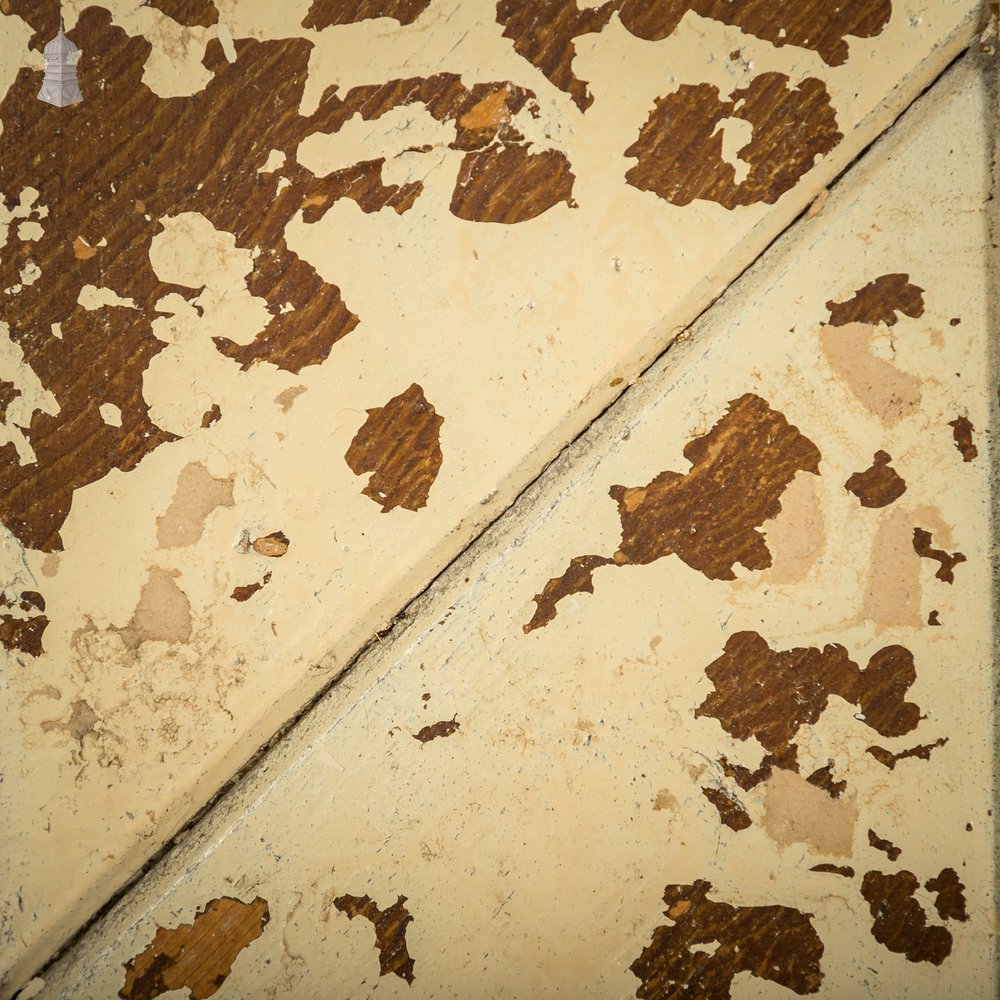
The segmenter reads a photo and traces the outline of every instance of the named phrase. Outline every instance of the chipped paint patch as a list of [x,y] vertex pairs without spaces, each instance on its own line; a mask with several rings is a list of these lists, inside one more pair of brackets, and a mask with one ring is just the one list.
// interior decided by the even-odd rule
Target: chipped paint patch
[[873,463],[866,471],[852,474],[844,485],[845,490],[855,495],[864,508],[882,508],[892,503],[906,492],[906,484],[902,477],[889,464],[892,460],[890,454],[880,449],[874,454]]
[[356,476],[372,473],[362,493],[381,505],[383,514],[399,506],[415,512],[426,506],[431,488],[441,468],[443,457],[439,442],[439,432],[444,420],[427,400],[421,387],[414,383],[404,392],[392,398],[384,406],[367,409],[368,418],[356,434],[345,456],[345,460]]
[[[737,974],[745,973],[784,986],[800,994],[817,993],[824,977],[821,966],[824,948],[809,915],[785,906],[740,907],[708,900],[711,883],[700,879],[691,885],[667,885],[663,897],[671,923],[654,929],[652,940],[628,968],[641,981],[635,995],[642,1000],[657,1000],[682,994],[691,1000],[724,1000],[732,995],[730,991]],[[718,947],[710,953],[702,946],[718,941]]]
[[195,915],[193,922],[172,929],[158,928],[154,939],[144,951],[126,963],[126,980],[118,995],[123,1000],[152,1000],[171,991],[188,988],[190,1000],[206,1000],[217,992],[232,972],[232,966],[244,949],[261,935],[270,919],[268,903],[258,895],[250,904],[233,897],[225,896],[211,901]]
[[617,503],[622,529],[621,542],[613,557],[589,556],[575,557],[564,575],[549,580],[544,589],[533,598],[537,607],[533,617],[523,628],[526,633],[547,624],[556,616],[556,603],[568,594],[593,590],[592,571],[602,566],[644,565],[674,553],[687,565],[714,580],[734,580],[736,562],[753,571],[769,568],[772,557],[759,527],[781,511],[781,496],[800,470],[819,475],[820,450],[762,398],[748,393],[733,401],[710,432],[687,443],[683,454],[693,467],[686,475],[667,470],[643,487],[612,486],[609,494]]
[[344,895],[335,899],[333,906],[351,919],[360,916],[371,922],[375,930],[376,946],[379,952],[380,976],[393,974],[411,984],[414,980],[414,960],[409,956],[406,941],[406,928],[414,919],[405,906],[408,897],[399,895],[395,904],[382,911],[368,895],[362,897]]

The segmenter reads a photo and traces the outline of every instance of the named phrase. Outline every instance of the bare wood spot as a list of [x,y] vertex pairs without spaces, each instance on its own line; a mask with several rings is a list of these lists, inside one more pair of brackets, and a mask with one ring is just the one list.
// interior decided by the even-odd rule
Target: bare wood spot
[[290,540],[281,530],[254,539],[252,543],[253,550],[261,555],[272,558],[279,558],[286,554],[290,546]]
[[908,273],[894,273],[880,276],[857,291],[854,296],[842,302],[829,301],[825,304],[830,311],[829,326],[842,327],[856,323],[871,325],[884,324],[890,326],[896,325],[900,313],[914,319],[924,314],[923,289],[910,282]]
[[[667,917],[674,923],[655,928],[651,942],[628,968],[641,982],[635,996],[649,1000],[683,995],[691,1000],[711,1000],[728,997],[735,976],[745,973],[784,986],[800,994],[817,993],[823,978],[820,962],[825,947],[811,923],[811,915],[785,906],[737,907],[707,899],[712,884],[700,879],[691,885],[667,885],[663,896]],[[713,954],[705,952],[704,944],[719,942]]]
[[438,738],[444,738],[450,736],[460,729],[460,725],[457,721],[457,716],[450,720],[440,721],[431,725],[424,726],[418,733],[413,734],[413,738],[424,744]]
[[356,475],[372,474],[362,493],[382,506],[383,514],[399,507],[416,511],[426,506],[430,490],[439,472],[443,459],[439,441],[439,432],[444,420],[427,400],[420,385],[413,384],[403,393],[391,399],[383,406],[367,410],[368,418],[356,434],[345,456],[348,465]]
[[737,832],[747,829],[753,824],[749,815],[740,803],[723,791],[709,787],[702,787],[701,792],[715,807],[719,814],[721,822],[731,829]]
[[895,753],[878,746],[867,747],[867,753],[871,754],[877,761],[890,770],[894,769],[897,763],[901,760],[914,758],[925,760],[929,760],[933,750],[943,746],[948,743],[948,738],[943,737],[930,744],[921,745],[899,752]]
[[[658,99],[637,140],[624,153],[639,160],[626,174],[627,182],[640,190],[650,191],[671,204],[685,206],[697,199],[713,201],[729,209],[761,203],[773,204],[811,169],[817,157],[829,153],[842,139],[824,82],[810,77],[790,89],[788,77],[780,73],[764,73],[722,101],[718,89],[710,84],[682,85],[675,93]],[[737,183],[735,166],[724,159],[721,125],[728,118],[738,118],[752,125],[752,139],[738,151],[739,159],[749,167],[745,179]]]
[[950,554],[942,549],[934,548],[932,544],[933,536],[931,532],[919,527],[913,530],[913,549],[919,556],[937,561],[941,564],[934,575],[939,579],[950,584],[954,584],[954,566],[967,561],[965,555],[960,552]]
[[913,873],[904,870],[893,875],[871,870],[864,876],[861,890],[873,917],[872,936],[891,952],[903,954],[909,962],[927,962],[938,966],[951,954],[952,935],[945,927],[927,926],[926,913],[914,895],[920,883]]
[[810,871],[821,873],[827,873],[836,874],[843,877],[852,878],[855,876],[855,870],[850,866],[841,866],[830,863],[822,863],[811,867]]
[[887,452],[880,450],[874,454],[873,463],[867,470],[852,475],[845,483],[845,490],[854,494],[865,508],[881,508],[887,506],[899,498],[906,490],[906,483],[890,465],[891,457]]
[[869,829],[868,834],[869,845],[875,849],[885,853],[891,861],[896,861],[902,853],[901,849],[893,844],[889,840],[879,837],[874,830]]
[[405,906],[406,896],[400,895],[392,906],[381,911],[368,894],[362,897],[344,895],[334,899],[334,907],[351,919],[360,916],[370,921],[375,928],[376,946],[379,952],[380,977],[391,973],[411,984],[414,980],[414,960],[409,956],[406,941],[406,927],[414,919]]
[[213,0],[143,0],[144,5],[153,7],[159,10],[168,17],[180,24],[191,27],[197,26],[208,27],[215,25],[219,19],[219,13]]
[[953,435],[956,447],[962,455],[964,462],[972,462],[978,455],[978,448],[973,442],[973,434],[975,429],[971,421],[966,416],[959,416],[949,424],[953,429]]
[[153,1000],[165,993],[185,988],[190,989],[190,1000],[206,1000],[217,992],[231,973],[233,964],[242,951],[261,935],[270,918],[268,903],[258,896],[249,904],[232,897],[221,897],[210,902],[196,914],[193,922],[173,929],[159,928],[151,944],[140,954],[125,964],[126,980],[118,995],[124,1000]]
[[232,600],[239,602],[244,602],[248,600],[270,582],[272,574],[269,572],[264,575],[262,580],[249,585],[237,586],[230,595]]
[[320,31],[332,26],[355,23],[374,18],[393,18],[404,26],[414,22],[429,5],[430,0],[314,0],[302,24],[305,27]]
[[748,393],[730,403],[727,412],[707,434],[689,441],[683,452],[693,468],[685,475],[667,470],[642,487],[612,486],[610,496],[617,501],[622,530],[620,546],[613,556],[576,556],[563,576],[550,580],[540,595],[535,595],[536,613],[523,630],[528,633],[555,618],[557,601],[570,592],[592,591],[592,571],[601,566],[645,565],[672,553],[710,579],[733,580],[737,561],[750,570],[768,569],[772,561],[765,537],[757,528],[780,512],[782,495],[799,470],[819,474],[820,453],[817,447],[760,397]]

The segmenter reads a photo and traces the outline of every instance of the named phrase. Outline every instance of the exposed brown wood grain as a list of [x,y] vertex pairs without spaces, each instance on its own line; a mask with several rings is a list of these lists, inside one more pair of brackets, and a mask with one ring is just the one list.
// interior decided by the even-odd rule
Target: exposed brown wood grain
[[805,778],[807,782],[823,790],[832,798],[839,798],[846,789],[847,785],[846,779],[838,781],[834,779],[832,762],[814,771]]
[[231,973],[233,964],[243,950],[262,934],[270,918],[268,903],[258,896],[249,904],[231,896],[210,901],[195,917],[193,922],[171,929],[159,928],[151,944],[141,953],[125,964],[126,980],[118,995],[125,1000],[153,1000],[165,993],[186,988],[190,991],[190,1000],[206,1000],[217,992]]
[[913,538],[913,546],[916,553],[923,558],[934,560],[940,563],[939,568],[934,575],[939,579],[950,584],[954,584],[954,567],[967,561],[966,556],[960,552],[950,554],[942,549],[934,548],[932,544],[933,536],[931,532],[925,529],[917,527],[914,531]]
[[855,870],[850,866],[841,866],[830,863],[822,863],[811,867],[810,871],[821,873],[827,873],[836,874],[848,878],[853,878],[855,875]]
[[532,154],[525,145],[505,145],[467,153],[462,162],[450,206],[451,212],[463,220],[487,223],[516,224],[535,218],[561,202],[576,208],[572,195],[575,178],[566,155],[562,151],[551,149]]
[[869,829],[868,834],[869,845],[875,849],[885,853],[891,861],[895,861],[900,857],[902,850],[890,841],[886,839],[879,837],[874,830]]
[[938,966],[950,955],[953,941],[951,933],[945,928],[938,926],[927,926],[926,912],[913,895],[919,887],[919,881],[913,873],[904,870],[893,875],[871,870],[865,874],[862,883],[862,894],[874,919],[872,930],[873,937],[890,951],[904,955],[909,962],[927,962]]
[[302,23],[303,27],[319,30],[332,26],[354,23],[369,19],[382,17],[396,19],[400,24],[407,25],[416,20],[430,4],[430,0],[313,0],[310,8]]
[[935,907],[940,918],[945,920],[952,919],[964,922],[969,919],[964,892],[965,887],[959,878],[957,872],[952,868],[944,868],[938,876],[929,880],[925,884],[925,889],[936,894]]
[[[624,153],[639,160],[625,175],[628,183],[676,205],[686,206],[696,199],[711,200],[729,209],[760,203],[773,204],[812,168],[817,157],[829,153],[842,139],[824,82],[809,77],[792,89],[787,76],[779,73],[764,73],[722,101],[718,88],[710,84],[683,85],[667,97],[656,98],[656,106],[635,141]],[[735,166],[723,159],[723,136],[718,127],[734,116],[753,125],[752,139],[737,154],[750,168],[745,180],[737,184]]]
[[237,586],[233,591],[231,595],[231,599],[239,602],[244,602],[248,600],[270,582],[272,574],[269,572],[264,575],[261,581],[248,585]]
[[[662,1000],[682,996],[687,1000],[725,1000],[730,997],[734,978],[743,972],[778,984],[800,994],[817,993],[824,976],[820,965],[825,948],[811,921],[811,915],[786,906],[738,907],[709,900],[707,896],[712,887],[708,881],[700,880],[691,885],[667,885],[663,897],[671,923],[655,929],[650,943],[628,968],[641,981],[635,995],[643,1000]],[[698,946],[719,942],[713,954]]]
[[695,716],[716,718],[727,733],[742,741],[754,737],[771,753],[787,751],[800,726],[814,724],[826,708],[830,697],[835,695],[860,708],[865,724],[885,736],[898,736],[914,730],[920,719],[920,708],[904,699],[916,676],[912,654],[902,646],[886,646],[871,656],[867,668],[862,671],[841,645],[831,644],[821,649],[807,647],[775,652],[756,632],[743,631],[730,636],[723,654],[704,669],[715,690],[695,709]]
[[219,12],[215,5],[214,0],[143,0],[143,5],[154,7],[178,23],[188,26],[196,26],[209,27],[217,23],[219,19]]
[[925,760],[929,760],[933,750],[947,744],[949,738],[943,737],[930,744],[921,745],[899,752],[895,753],[878,746],[867,747],[867,752],[873,756],[876,760],[890,770],[894,769],[897,763],[901,760],[913,758]]
[[375,213],[388,206],[401,215],[411,208],[423,189],[423,183],[418,181],[397,185],[384,185],[382,178],[382,169],[385,163],[385,158],[364,161],[334,172],[310,185],[308,196],[303,200],[303,220],[307,223],[314,223],[320,220],[334,203],[345,198],[351,199],[366,213]]
[[[325,206],[343,192],[344,177],[318,178],[295,161],[295,149],[309,135],[335,133],[358,114],[369,121],[395,107],[420,102],[435,119],[455,125],[452,148],[463,153],[523,141],[510,119],[534,95],[503,81],[465,86],[455,73],[355,87],[342,96],[329,87],[312,117],[299,115],[312,45],[304,38],[235,41],[237,60],[230,64],[217,40],[209,41],[204,62],[212,77],[204,89],[189,97],[159,98],[141,80],[151,45],[145,38],[128,36],[102,8],[85,8],[69,35],[85,53],[78,68],[85,100],[54,117],[37,97],[37,73],[23,68],[1,103],[0,194],[9,206],[31,185],[50,214],[43,238],[0,256],[0,289],[15,285],[28,261],[42,269],[44,280],[23,288],[16,301],[0,295],[0,313],[30,367],[59,403],[56,417],[37,411],[24,431],[38,462],[22,467],[13,443],[0,447],[0,520],[28,547],[55,552],[74,491],[116,469],[129,472],[149,453],[177,436],[154,426],[142,393],[142,374],[165,345],[151,333],[157,302],[174,290],[189,298],[201,292],[161,282],[150,267],[149,248],[165,216],[199,212],[244,249],[258,248],[246,288],[266,301],[270,318],[247,344],[218,336],[215,348],[245,369],[264,362],[293,373],[326,360],[336,343],[359,322],[338,291],[287,246],[284,229],[310,198],[326,198]],[[23,16],[35,30],[34,48],[51,38],[59,20],[55,4],[10,0],[7,13]],[[371,190],[357,195],[371,208],[383,201],[400,210],[418,192],[377,186],[372,166],[349,168],[346,182],[364,180]],[[487,206],[509,220],[521,214],[512,203],[519,185],[507,183],[496,167],[537,162],[518,153],[495,161],[491,184],[504,195]],[[105,307],[87,312],[76,305],[81,289],[90,283],[134,300],[136,308]],[[500,101],[508,111],[465,118],[487,98]],[[98,408],[107,401],[122,410],[121,427],[106,424]],[[272,149],[286,153],[282,171],[262,172]],[[51,335],[53,323],[62,324],[63,339]],[[267,101],[246,99],[250,93],[268,94]],[[538,193],[525,191],[535,212]],[[32,151],[40,147],[48,154],[39,162]]]
[[747,829],[752,825],[752,820],[741,804],[721,790],[709,787],[702,787],[701,792],[715,807],[719,814],[721,822],[731,829],[737,832]]
[[733,580],[736,562],[753,571],[771,566],[771,556],[759,527],[781,511],[781,495],[799,470],[819,474],[820,450],[759,396],[747,394],[730,402],[727,412],[708,433],[689,442],[683,454],[693,467],[686,475],[667,470],[642,487],[613,486],[609,493],[617,503],[623,533],[619,548],[611,558],[593,555],[574,557],[564,575],[551,579],[534,599],[537,611],[523,629],[527,633],[554,619],[558,600],[570,593],[592,590],[592,572],[601,566],[642,566],[672,553],[711,580]]
[[460,723],[457,722],[457,717],[453,717],[453,719],[441,721],[422,727],[418,733],[413,734],[413,738],[424,744],[438,738],[445,738],[457,732],[460,728]]
[[874,453],[873,464],[866,470],[852,475],[845,483],[845,489],[855,495],[865,508],[881,508],[887,506],[899,498],[906,490],[906,484],[902,477],[890,466],[891,456],[882,449]]
[[830,312],[829,326],[839,327],[858,322],[874,325],[878,324],[895,325],[901,313],[911,318],[919,318],[924,312],[923,289],[910,282],[908,273],[893,273],[880,276],[861,288],[850,298],[842,302],[829,301],[825,304]]
[[220,420],[222,415],[220,406],[215,402],[202,416],[201,427],[206,429],[212,426]]
[[17,397],[21,395],[21,391],[11,382],[0,379],[0,422],[6,421],[7,410],[9,406]]
[[581,112],[594,103],[586,82],[577,77],[573,69],[576,37],[603,31],[616,12],[626,30],[639,39],[658,41],[671,35],[688,12],[735,26],[748,34],[780,46],[791,45],[816,51],[828,65],[842,65],[848,58],[848,37],[869,38],[880,34],[890,19],[891,0],[845,0],[837,4],[814,0],[776,5],[770,0],[660,0],[615,0],[582,8],[577,0],[498,0],[495,15],[517,52],[543,73],[554,86],[570,95]]
[[955,445],[962,456],[964,462],[972,462],[978,455],[978,448],[973,442],[973,434],[975,429],[971,421],[965,416],[959,416],[948,424],[953,428],[953,434]]
[[404,392],[390,399],[385,406],[367,409],[368,418],[356,434],[345,456],[348,465],[357,476],[372,473],[363,493],[382,506],[382,512],[388,512],[400,506],[415,512],[426,506],[430,490],[439,472],[443,459],[439,441],[439,432],[444,420],[427,400],[420,385],[413,384]]
[[414,960],[409,956],[406,941],[406,927],[414,919],[404,905],[408,897],[400,895],[394,905],[381,911],[368,894],[362,897],[344,895],[335,899],[333,906],[351,919],[360,916],[370,921],[375,929],[376,945],[379,952],[380,975],[394,974],[408,983],[414,982]]

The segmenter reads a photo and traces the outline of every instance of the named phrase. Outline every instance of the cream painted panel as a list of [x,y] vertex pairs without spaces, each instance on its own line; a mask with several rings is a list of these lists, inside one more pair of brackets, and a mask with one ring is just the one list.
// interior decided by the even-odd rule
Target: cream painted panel
[[[351,662],[352,657],[484,527],[844,168],[973,37],[980,11],[974,0],[900,1],[884,31],[872,39],[850,38],[850,60],[833,67],[805,48],[777,47],[716,21],[689,13],[663,42],[643,43],[614,19],[602,33],[578,37],[575,72],[589,81],[595,102],[585,114],[513,48],[488,5],[437,1],[411,26],[382,18],[314,33],[300,27],[307,5],[221,2],[215,26],[181,26],[144,3],[108,3],[114,24],[152,44],[141,80],[163,99],[197,97],[211,82],[201,54],[217,38],[231,61],[239,40],[308,37],[313,44],[300,112],[316,112],[324,91],[446,71],[460,73],[465,84],[506,80],[537,95],[537,118],[522,110],[513,122],[536,147],[565,153],[575,176],[573,199],[519,225],[474,224],[449,213],[461,154],[446,148],[394,163],[386,181],[423,180],[424,191],[409,212],[364,215],[354,202],[341,199],[316,223],[296,212],[283,233],[291,249],[340,290],[361,324],[334,346],[328,360],[293,373],[265,363],[243,371],[214,347],[213,336],[246,345],[269,316],[246,278],[264,248],[240,246],[196,212],[165,213],[148,255],[158,280],[205,287],[197,299],[172,291],[154,304],[153,334],[167,345],[142,373],[142,394],[154,425],[181,437],[162,445],[128,473],[115,470],[74,492],[58,553],[27,548],[3,534],[4,581],[11,594],[42,592],[49,621],[39,658],[12,653],[2,674],[5,922],[0,940],[8,993],[50,954],[200,808],[256,749]],[[730,210],[704,200],[681,208],[623,183],[634,160],[624,155],[658,98],[686,85],[713,84],[726,96],[766,71],[824,80],[844,139],[778,203]],[[382,512],[343,459],[370,408],[381,407],[416,382],[441,418],[442,467],[423,510]],[[390,126],[411,129],[416,145],[451,142],[454,128],[389,115],[363,130],[304,141],[300,163],[324,171],[396,148]],[[2,349],[22,395],[10,405],[19,422],[47,405],[43,386],[11,347]],[[0,57],[5,82],[33,58],[22,50],[30,34],[16,11],[5,18]],[[65,233],[79,259],[113,262],[124,251],[98,233]],[[92,286],[80,306],[125,302],[114,322],[129,325],[130,289]],[[291,543],[282,558],[262,557],[245,543],[281,531]],[[25,464],[34,456],[13,416],[5,429]],[[89,5],[67,1],[63,9],[71,36]],[[114,401],[93,399],[106,426],[118,426]],[[613,510],[588,513],[614,536]],[[259,172],[282,177],[283,164],[268,155]],[[46,205],[27,220],[47,230]],[[23,281],[0,292],[16,305]],[[706,429],[718,411],[706,402]]]
[[[994,475],[987,430],[995,432],[995,267],[986,230],[991,109],[981,68],[969,57],[951,71],[834,189],[822,211],[799,222],[414,605],[407,623],[369,653],[209,816],[47,975],[40,997],[105,998],[123,988],[125,964],[149,946],[157,927],[178,928],[216,898],[265,899],[271,922],[240,953],[220,996],[379,996],[618,997],[635,994],[640,981],[628,970],[664,919],[663,886],[711,882],[710,899],[737,907],[783,906],[804,914],[822,945],[821,978],[807,990],[829,998],[985,998],[996,994],[993,658],[990,512]],[[593,573],[594,592],[565,596],[552,622],[525,634],[535,595],[581,553],[614,553],[620,529],[609,487],[643,485],[665,470],[689,471],[682,446],[710,432],[731,402],[749,392],[764,399],[820,449],[819,475],[800,472],[781,496],[782,511],[762,525],[772,566],[713,581],[675,557]],[[837,799],[782,769],[750,792],[737,788],[718,760],[756,768],[764,751],[694,711],[714,689],[705,672],[734,634],[755,631],[775,650],[840,643],[861,667],[881,648],[900,645],[912,653],[917,677],[905,695],[921,709],[915,729],[891,738],[839,696],[796,734],[802,776],[828,763],[847,787]],[[885,370],[913,380],[921,402],[899,419],[872,411],[822,348],[836,332],[829,307],[887,274],[905,274],[921,291],[923,307],[869,328],[866,388],[892,383]],[[949,867],[962,881],[969,920],[937,915],[932,891],[917,889],[917,906],[951,941],[941,964],[910,960],[876,942],[862,888],[865,874],[913,872],[922,884]],[[370,896],[384,911],[404,895],[413,983],[380,971],[372,923],[344,915],[344,895]],[[887,544],[884,533],[896,520],[932,528],[939,547],[965,554],[950,584],[934,576],[938,564]],[[886,450],[907,489],[886,507],[865,507],[843,485]],[[886,622],[886,605],[865,603],[872,572],[876,591],[912,599],[920,614],[904,624]],[[724,827],[703,786],[736,796],[752,823],[745,831]],[[789,996],[789,990],[742,973],[731,987],[735,998]],[[895,752],[942,740],[924,759],[900,759],[890,771],[866,750],[876,744]],[[965,462],[949,424],[961,416],[972,422],[978,455]],[[744,498],[729,496],[710,524],[735,522]],[[869,844],[869,829],[902,851],[892,861]],[[810,871],[822,863],[852,866],[853,877]],[[801,822],[800,836],[781,825],[788,811]],[[455,719],[435,740],[423,728]]]

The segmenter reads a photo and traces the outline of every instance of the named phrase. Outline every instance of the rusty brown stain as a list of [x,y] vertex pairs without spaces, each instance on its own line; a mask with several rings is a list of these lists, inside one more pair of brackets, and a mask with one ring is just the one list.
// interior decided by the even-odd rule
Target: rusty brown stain
[[960,880],[956,871],[952,868],[945,868],[934,878],[929,880],[924,884],[927,890],[936,894],[935,907],[940,918],[944,920],[952,919],[964,922],[969,919],[964,892],[965,886]]
[[399,895],[395,904],[381,911],[370,896],[343,895],[333,900],[335,908],[353,920],[358,915],[370,921],[375,928],[376,946],[379,952],[380,977],[391,973],[411,984],[414,980],[414,960],[408,954],[406,939],[406,927],[414,919],[405,906],[407,896]]
[[261,555],[272,558],[279,558],[285,555],[288,551],[291,543],[287,536],[280,530],[254,539],[252,543],[253,550]]
[[219,22],[219,12],[215,5],[214,0],[144,0],[144,5],[154,7],[177,23],[187,26],[209,27]]
[[914,873],[905,870],[894,874],[870,871],[863,878],[861,891],[873,917],[872,934],[875,940],[894,953],[902,954],[911,962],[929,962],[938,966],[951,954],[953,936],[945,927],[927,926],[927,914],[913,895],[920,885]]
[[932,610],[928,616],[927,624],[930,626],[941,626],[942,622],[941,624],[939,617],[939,612],[936,610]]
[[225,896],[211,901],[195,915],[193,922],[170,929],[159,927],[150,946],[125,964],[126,980],[118,995],[125,1000],[153,1000],[165,993],[185,988],[190,989],[190,1000],[205,1000],[216,993],[231,973],[233,964],[243,950],[261,935],[270,918],[268,903],[259,896],[250,903]]
[[667,470],[642,487],[613,486],[608,493],[617,503],[623,534],[617,551],[612,557],[576,556],[563,576],[549,580],[540,594],[535,595],[536,612],[523,628],[527,633],[555,618],[557,601],[568,594],[592,590],[592,572],[602,565],[645,565],[672,554],[711,580],[733,580],[736,562],[753,571],[771,566],[771,555],[759,527],[780,512],[782,494],[800,470],[819,475],[820,452],[814,444],[759,396],[748,394],[730,402],[726,413],[707,434],[689,441],[683,455],[693,465],[686,475]]
[[438,435],[445,418],[438,415],[418,384],[412,384],[406,391],[390,399],[384,406],[368,409],[368,418],[356,434],[345,456],[346,463],[357,476],[372,473],[362,493],[382,506],[383,514],[401,506],[414,512],[426,506],[430,490],[440,470],[443,458]]
[[311,6],[302,23],[303,27],[319,30],[332,26],[355,23],[365,20],[382,17],[396,19],[401,25],[407,25],[415,21],[429,5],[430,0],[312,0]]
[[830,863],[822,863],[811,867],[810,871],[821,873],[827,873],[836,874],[848,878],[853,878],[855,875],[855,870],[850,866],[842,866]]
[[899,498],[906,490],[906,484],[902,477],[890,466],[891,456],[882,449],[874,453],[873,464],[866,470],[852,475],[845,483],[845,490],[855,495],[865,508],[881,508],[887,506]]
[[65,720],[46,720],[41,722],[41,728],[43,732],[59,731],[66,733],[71,739],[75,739],[82,746],[84,737],[95,731],[99,718],[90,704],[85,699],[77,699],[70,704],[70,717]]
[[576,204],[572,197],[574,177],[565,154],[561,150],[549,149],[534,154],[524,145],[504,145],[467,153],[462,162],[450,206],[451,213],[466,221],[509,224],[525,222],[542,214],[561,202],[575,209]]
[[[0,615],[0,645],[11,652],[19,652],[37,658],[45,652],[42,642],[44,633],[50,622],[45,614],[31,614],[28,618],[5,612]],[[20,594],[20,598],[8,599],[0,591],[0,609],[4,608],[26,612],[45,610],[45,602],[41,595],[34,591],[25,591]]]
[[[655,107],[636,140],[624,153],[639,160],[625,175],[629,184],[682,207],[697,199],[711,200],[729,209],[761,203],[773,204],[812,168],[817,157],[829,153],[842,139],[824,82],[810,77],[790,89],[788,76],[780,73],[764,73],[722,101],[718,88],[710,84],[684,85],[670,95],[656,99]],[[737,154],[750,168],[745,180],[737,184],[735,167],[723,159],[723,137],[718,127],[734,116],[753,125],[752,139]]]
[[917,527],[913,533],[913,549],[919,556],[937,561],[941,564],[935,574],[936,578],[953,585],[954,579],[954,567],[961,563],[966,562],[966,556],[960,552],[949,554],[942,549],[934,548],[932,544],[933,536],[930,531]]
[[959,416],[948,424],[953,428],[953,435],[956,448],[961,453],[964,462],[972,462],[978,455],[978,448],[973,442],[974,424],[965,416]]
[[202,536],[206,519],[218,507],[233,507],[234,500],[233,493],[235,480],[232,476],[222,479],[213,477],[200,462],[189,462],[180,472],[173,497],[165,513],[156,520],[158,548],[187,547],[198,542]]
[[829,326],[842,327],[853,323],[895,325],[901,313],[913,319],[921,317],[925,308],[923,296],[924,289],[910,282],[908,273],[894,273],[883,275],[871,281],[844,302],[828,301],[825,305],[830,312]]
[[503,27],[503,36],[512,40],[515,51],[543,73],[554,86],[570,95],[579,109],[584,112],[594,101],[586,82],[576,77],[573,70],[575,51],[574,39],[585,34],[599,32],[606,26],[617,6],[614,1],[581,10],[576,0],[548,0],[544,4],[534,0],[497,0],[496,19]]
[[[801,995],[818,992],[823,978],[821,962],[825,947],[811,922],[811,915],[786,906],[737,907],[707,899],[712,884],[702,879],[690,885],[668,885],[664,892],[665,914],[673,923],[655,928],[650,943],[628,968],[641,981],[635,995],[643,1000],[663,1000],[684,995],[685,1000],[726,1000],[731,997],[731,986],[736,976],[745,973],[783,986]],[[698,946],[719,942],[713,954]]]
[[912,653],[900,645],[887,646],[874,653],[863,671],[851,660],[842,644],[827,644],[822,650],[804,646],[783,651],[772,650],[764,638],[752,631],[742,631],[729,637],[722,655],[704,669],[715,688],[695,710],[695,716],[716,718],[727,733],[742,741],[754,736],[770,754],[786,753],[801,725],[814,725],[826,708],[830,697],[835,695],[859,707],[864,723],[884,736],[899,736],[914,730],[921,717],[919,706],[904,699],[916,676]]
[[215,403],[202,415],[201,426],[204,429],[209,428],[219,421],[222,415],[220,405]]
[[875,849],[885,853],[891,861],[895,861],[900,857],[902,850],[890,841],[886,839],[879,837],[874,830],[869,829],[868,834],[869,845]]
[[418,733],[413,734],[413,738],[424,744],[438,738],[442,738],[450,736],[460,729],[460,723],[457,722],[457,716],[450,720],[446,720],[437,722],[431,725],[424,726]]
[[775,7],[764,0],[745,0],[737,5],[728,0],[615,0],[581,10],[577,0],[498,0],[496,11],[497,20],[504,28],[503,36],[512,40],[516,51],[544,74],[555,87],[569,94],[582,112],[594,102],[586,83],[575,75],[572,64],[576,54],[574,40],[582,35],[602,32],[616,11],[624,28],[637,38],[658,42],[671,34],[688,11],[735,27],[778,46],[791,45],[815,50],[828,65],[842,65],[848,57],[847,36],[867,38],[879,35],[891,17],[891,0],[850,0],[834,5],[817,0]]
[[248,600],[270,582],[272,574],[268,571],[260,581],[249,585],[237,586],[230,595],[232,600],[239,602],[244,602]]
[[897,763],[901,760],[913,758],[925,760],[929,760],[933,750],[943,746],[948,743],[948,738],[942,737],[932,743],[918,746],[899,752],[895,753],[878,746],[868,747],[866,752],[870,754],[879,762],[890,770],[894,769]]
[[721,822],[733,830],[738,832],[747,829],[753,824],[749,815],[740,803],[723,791],[709,787],[702,787],[701,792],[717,809]]

